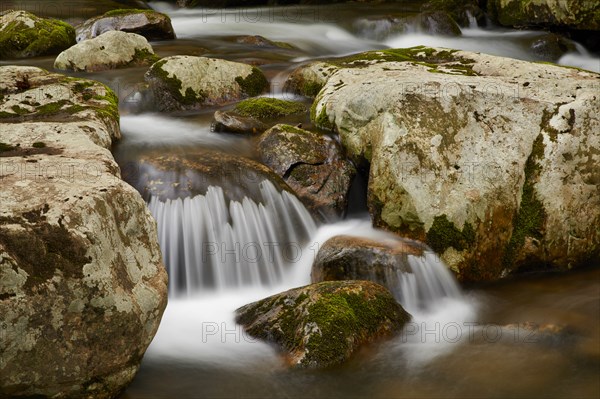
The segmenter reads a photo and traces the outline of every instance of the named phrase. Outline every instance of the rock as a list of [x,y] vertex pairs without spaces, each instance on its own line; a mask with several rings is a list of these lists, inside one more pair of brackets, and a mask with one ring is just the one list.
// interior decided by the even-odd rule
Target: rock
[[313,98],[317,95],[327,80],[336,69],[327,63],[319,62],[313,62],[296,68],[290,75],[284,84],[284,92],[298,94]]
[[236,43],[245,44],[257,47],[276,48],[276,47],[288,49],[293,49],[294,47],[288,43],[284,42],[276,41],[272,41],[262,36],[258,35],[251,35],[247,36],[241,36],[236,39]]
[[[268,97],[259,97],[244,100],[240,102],[230,111],[216,111],[214,115],[215,121],[214,127],[215,131],[221,131],[233,133],[254,134],[259,134],[276,124],[278,120],[291,115],[299,115],[307,111],[306,107],[302,103],[277,99]],[[300,118],[299,122],[305,118]]]
[[107,12],[103,15],[91,18],[76,27],[76,40],[79,42],[97,37],[108,31],[120,31],[139,34],[150,40],[171,40],[176,38],[169,16],[152,10],[142,9],[115,9]]
[[[100,83],[51,73],[35,67],[3,66],[0,70],[1,149],[2,189],[0,193],[0,336],[0,397],[79,397],[114,398],[133,380],[146,349],[155,334],[167,301],[167,278],[157,240],[156,224],[138,192],[120,179],[119,168],[110,152],[112,142],[120,137],[116,96]],[[17,108],[20,115],[18,120],[10,116]]]
[[233,111],[225,111],[217,110],[214,114],[214,120],[213,129],[217,132],[222,132],[246,134],[260,134],[269,128],[269,126],[259,120],[252,117],[244,117]]
[[415,241],[404,239],[374,240],[366,238],[342,235],[334,237],[328,240],[320,247],[312,267],[311,278],[313,283],[325,281],[352,280],[367,280],[383,285],[392,292],[396,291],[399,286],[399,273],[413,273],[412,267],[409,262],[409,257],[421,257],[427,248],[422,244]]
[[404,324],[410,320],[410,316],[394,299],[384,287],[368,281],[340,281],[336,282],[324,282],[290,290],[247,305],[237,310],[236,321],[243,326],[250,336],[275,343],[286,355],[291,365],[300,368],[325,368],[343,363],[362,346],[382,338],[390,337],[399,332]]
[[218,59],[188,56],[173,56],[164,58],[152,65],[145,76],[154,94],[159,109],[166,110],[197,109],[205,105],[220,105],[239,100],[246,97],[258,95],[268,88],[268,82],[263,74],[258,68],[245,64]]
[[530,48],[533,54],[545,61],[555,61],[559,60],[561,56],[570,51],[576,51],[574,44],[570,41],[559,35],[552,33],[545,33],[542,37],[538,37],[530,44]]
[[342,143],[352,158],[370,162],[368,204],[375,225],[418,240],[425,240],[463,280],[493,280],[517,271],[522,267],[565,269],[600,261],[600,191],[600,170],[594,167],[600,160],[600,121],[597,116],[600,100],[597,91],[600,75],[580,70],[461,51],[417,47],[410,49],[381,50],[330,61],[338,71],[333,74],[315,100],[311,117],[319,125],[339,132]]
[[548,0],[488,0],[487,5],[487,10],[491,17],[504,26],[519,27],[535,27],[598,31],[600,30],[600,4],[594,1],[582,0],[566,0],[562,1]]
[[451,16],[445,12],[441,11],[434,11],[432,12],[425,12],[418,15],[417,17],[419,25],[422,31],[432,35],[455,36],[461,36],[461,30],[457,23],[453,20]]
[[474,21],[481,25],[485,23],[485,15],[483,11],[479,6],[479,0],[430,0],[421,7],[426,13],[431,12],[435,13],[440,12],[446,13],[454,21],[460,25],[468,27]]
[[40,18],[26,11],[14,11],[11,10],[0,13],[0,58],[4,59],[33,57],[45,55],[56,54],[76,43],[75,42],[75,31],[72,26],[59,20]]
[[161,200],[191,197],[198,195],[204,195],[209,186],[222,186],[226,200],[242,201],[246,196],[258,202],[261,197],[258,185],[264,180],[268,180],[272,182],[278,191],[294,192],[280,177],[267,167],[248,158],[237,156],[214,150],[203,150],[192,152],[186,152],[185,156],[179,154],[173,155],[149,154],[141,160],[137,181],[132,182],[142,194],[144,198],[149,199],[151,195],[156,196]]
[[328,136],[283,124],[279,124],[265,132],[260,138],[257,144],[259,159],[284,179],[308,208],[326,220],[341,216],[345,213],[350,185],[356,171],[352,163],[343,158],[340,146],[337,142]]
[[152,48],[145,38],[137,34],[129,33],[118,31],[109,31],[92,39],[81,42],[60,53],[56,59],[54,65],[54,69],[65,70],[84,71],[89,72],[133,66],[149,65],[158,60]]

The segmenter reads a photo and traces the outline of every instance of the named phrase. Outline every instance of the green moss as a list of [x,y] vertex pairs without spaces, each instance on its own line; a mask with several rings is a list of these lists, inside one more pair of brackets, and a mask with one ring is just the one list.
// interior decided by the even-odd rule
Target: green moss
[[19,58],[43,55],[56,54],[75,44],[75,31],[72,26],[59,20],[39,18],[30,13],[23,12],[27,17],[34,21],[34,27],[29,27],[23,21],[16,20],[6,25],[0,33],[0,58]]
[[170,76],[169,73],[162,69],[162,66],[168,61],[164,60],[161,60],[152,65],[149,73],[162,81],[171,95],[179,102],[186,105],[191,105],[204,102],[206,96],[201,90],[198,94],[192,89],[188,87],[185,92],[185,96],[181,94],[182,82],[178,79],[176,75]]
[[266,78],[262,72],[256,67],[252,67],[252,72],[247,76],[245,78],[240,76],[236,77],[235,80],[241,88],[242,92],[249,96],[256,96],[260,94],[267,88],[269,84]]
[[455,223],[450,222],[445,214],[435,217],[432,225],[426,235],[426,240],[430,247],[436,252],[440,254],[444,252],[447,248],[452,247],[460,251],[466,249],[475,242],[475,231],[470,223],[465,223],[461,232],[454,224]]
[[17,115],[25,115],[31,112],[28,109],[20,107],[17,105],[13,105],[11,108],[12,111]]
[[34,142],[32,145],[32,147],[37,148],[45,148],[46,146],[47,145],[43,142]]
[[276,126],[278,127],[278,128],[286,132],[304,135],[307,133],[306,131],[291,125],[285,124],[280,124]]
[[111,17],[127,15],[134,14],[139,14],[143,13],[147,14],[151,14],[155,13],[154,11],[145,9],[114,9],[116,10],[111,10],[103,14],[102,17]]
[[0,142],[0,152],[4,152],[11,151],[15,149],[15,147],[11,145],[6,143]]
[[[473,76],[477,75],[472,68],[474,61],[456,56],[457,50],[438,50],[424,46],[417,46],[410,48],[388,49],[369,51],[345,57],[329,60],[328,63],[341,68],[357,68],[369,66],[374,63],[391,62],[409,62],[428,67],[430,72],[435,72],[453,74],[460,74]],[[445,70],[438,71],[439,65],[444,65]]]
[[312,81],[313,82],[305,82],[302,84],[301,91],[302,94],[308,97],[316,97],[322,88],[324,86],[316,82]]
[[315,124],[317,126],[321,128],[331,130],[333,129],[333,125],[330,121],[327,114],[325,105],[322,107],[320,112],[317,114],[316,107],[321,98],[316,98],[311,107],[310,114],[311,119]]
[[141,65],[150,65],[160,60],[160,57],[146,49],[136,49],[133,59],[130,64]]
[[66,100],[60,100],[55,102],[49,103],[37,108],[35,112],[36,114],[41,115],[45,115],[54,114],[60,111],[64,105],[68,103],[68,101]]
[[237,113],[243,116],[258,118],[273,118],[306,112],[306,108],[303,104],[293,101],[289,101],[266,97],[261,97],[259,98],[253,98],[244,100],[236,105],[235,110]]
[[507,245],[503,259],[503,265],[506,267],[511,267],[517,254],[524,244],[526,237],[532,237],[538,239],[542,238],[542,232],[546,216],[542,203],[537,198],[534,185],[539,175],[540,169],[537,160],[543,157],[544,151],[543,136],[540,134],[533,143],[532,150],[526,162],[524,171],[525,179],[522,191],[520,207],[513,220],[513,231],[510,239]]

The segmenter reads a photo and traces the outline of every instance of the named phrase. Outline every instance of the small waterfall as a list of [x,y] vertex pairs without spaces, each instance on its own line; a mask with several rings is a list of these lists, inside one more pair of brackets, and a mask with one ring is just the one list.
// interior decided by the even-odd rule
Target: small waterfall
[[434,252],[427,251],[420,257],[408,255],[408,262],[413,273],[407,273],[398,271],[398,284],[391,290],[402,305],[410,312],[426,309],[427,307],[434,306],[440,302],[448,298],[453,299],[460,299],[462,296],[461,290],[456,281],[446,266]]
[[169,293],[177,297],[182,294],[191,295],[196,292],[208,289],[219,289],[247,286],[270,286],[282,281],[288,267],[306,241],[317,229],[311,216],[297,198],[287,192],[278,192],[271,182],[263,181],[259,186],[262,199],[258,204],[246,196],[241,202],[231,200],[228,207],[222,188],[210,186],[205,194],[190,198],[161,201],[154,197],[150,198],[149,209],[157,220],[159,241],[169,276]]
[[478,28],[478,25],[476,17],[473,15],[471,11],[467,9],[465,12],[469,25],[468,27],[471,29],[475,29]]

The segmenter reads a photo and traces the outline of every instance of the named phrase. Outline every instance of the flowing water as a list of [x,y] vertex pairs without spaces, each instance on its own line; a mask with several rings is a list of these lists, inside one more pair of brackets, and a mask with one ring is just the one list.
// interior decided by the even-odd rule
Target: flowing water
[[[231,183],[223,181],[192,197],[165,199],[149,197],[149,206],[158,223],[160,245],[170,277],[170,301],[158,332],[143,361],[140,372],[121,398],[282,398],[343,398],[526,397],[600,398],[600,271],[599,267],[559,276],[539,276],[462,291],[436,255],[427,251],[423,257],[408,257],[412,273],[398,273],[393,294],[414,317],[400,336],[391,341],[365,349],[342,367],[321,371],[288,370],[273,347],[247,336],[232,318],[235,308],[275,293],[310,283],[310,269],[318,248],[331,236],[346,234],[385,240],[390,235],[372,228],[365,214],[364,187],[357,183],[350,200],[354,205],[349,219],[319,226],[294,196],[277,190],[267,181],[260,183],[259,195],[229,200],[223,192]],[[151,43],[160,56],[182,54],[210,56],[259,65],[271,82],[270,96],[310,101],[282,92],[283,84],[290,71],[305,61],[367,50],[422,45],[463,49],[534,61],[550,61],[600,72],[600,58],[574,41],[566,54],[551,59],[533,49],[545,33],[479,26],[472,16],[459,37],[429,35],[414,24],[398,29],[393,18],[416,14],[421,2],[409,1],[391,5],[296,6],[222,10],[197,9],[176,10],[166,3],[152,3],[152,7],[170,14],[178,40]],[[140,159],[157,154],[186,154],[206,148],[254,158],[252,139],[211,131],[213,108],[170,115],[156,113],[143,87],[144,67],[94,73],[72,73],[105,82],[119,94],[123,140],[112,149],[125,179],[135,185],[141,173]],[[258,35],[292,44],[292,49],[255,47],[236,42],[237,36]],[[73,8],[53,8],[47,13],[77,22],[88,16],[89,9],[75,1]],[[26,64],[52,69],[53,56],[22,60],[1,60],[0,64]],[[569,328],[549,337],[542,328],[522,327],[519,322],[555,326],[567,324]],[[312,126],[306,116],[290,122]],[[18,1],[33,7],[40,2]]]

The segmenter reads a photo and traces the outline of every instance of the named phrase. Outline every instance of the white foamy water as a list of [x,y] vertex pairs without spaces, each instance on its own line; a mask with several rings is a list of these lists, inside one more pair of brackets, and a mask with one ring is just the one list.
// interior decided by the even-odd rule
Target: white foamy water
[[[280,281],[265,285],[261,283],[246,284],[235,288],[225,288],[215,291],[198,289],[192,299],[171,299],[158,332],[148,352],[149,357],[173,358],[183,361],[226,365],[233,368],[258,364],[262,367],[281,368],[282,361],[273,347],[247,336],[234,320],[235,309],[246,304],[289,289],[309,284],[311,267],[320,246],[330,238],[339,235],[348,235],[379,240],[385,240],[395,237],[387,233],[373,228],[367,219],[354,219],[323,226],[312,231],[311,238],[294,260],[281,269],[282,277]],[[444,340],[423,339],[419,328],[434,329],[436,325],[461,324],[475,319],[475,307],[462,294],[456,282],[444,265],[434,253],[427,253],[423,258],[413,257],[412,262],[415,273],[402,282],[398,290],[402,298],[400,302],[414,316],[406,331],[390,343],[394,351],[401,351],[407,362],[421,365],[456,348],[456,342],[450,343]]]
[[141,114],[139,115],[127,115],[121,116],[120,121],[121,129],[124,138],[128,144],[135,145],[148,145],[152,146],[169,145],[204,145],[214,148],[218,148],[229,149],[233,146],[237,145],[242,146],[246,142],[245,138],[232,137],[232,136],[211,132],[210,123],[208,122],[204,123],[192,122],[173,117],[155,114]]

